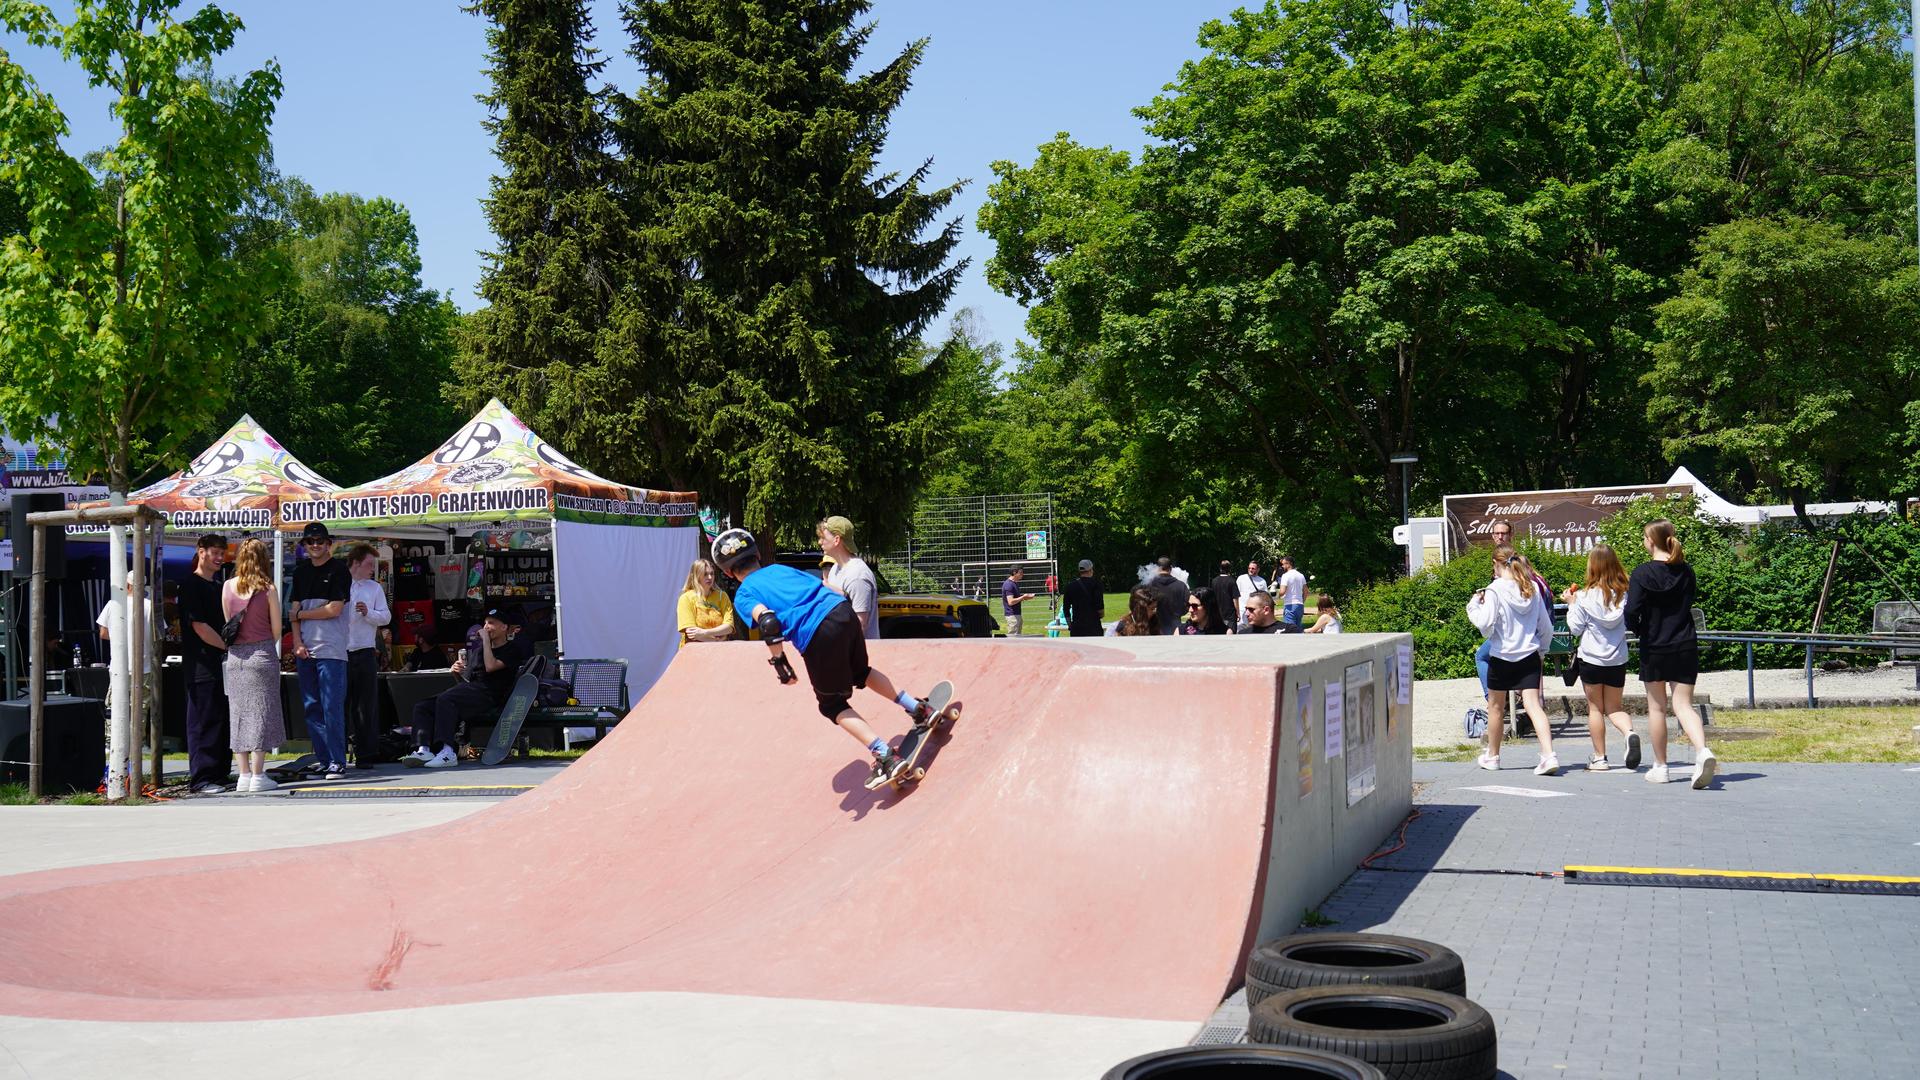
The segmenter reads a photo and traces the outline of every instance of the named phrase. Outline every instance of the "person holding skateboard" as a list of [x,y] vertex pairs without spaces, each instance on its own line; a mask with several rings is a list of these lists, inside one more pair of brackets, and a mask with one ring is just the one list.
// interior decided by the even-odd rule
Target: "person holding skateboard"
[[482,721],[497,716],[511,693],[520,669],[531,656],[531,646],[514,632],[520,623],[515,612],[494,608],[485,614],[475,647],[466,650],[451,666],[461,681],[448,690],[415,706],[412,718],[418,749],[400,760],[410,767],[442,768],[458,766],[459,760],[454,743],[456,732],[462,722]]
[[908,761],[893,750],[852,705],[852,690],[864,687],[899,705],[920,729],[935,719],[927,703],[896,687],[887,676],[869,665],[866,642],[848,599],[806,572],[778,564],[762,565],[756,539],[745,529],[733,528],[716,537],[711,551],[714,564],[739,583],[734,606],[770,649],[770,662],[783,685],[798,681],[784,647],[789,640],[800,653],[822,715],[865,746],[875,757],[869,787],[897,779],[908,767]]

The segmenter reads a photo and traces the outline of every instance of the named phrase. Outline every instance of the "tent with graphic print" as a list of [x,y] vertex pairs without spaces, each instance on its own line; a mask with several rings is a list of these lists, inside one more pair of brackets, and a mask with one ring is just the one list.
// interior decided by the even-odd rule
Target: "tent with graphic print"
[[319,521],[334,535],[387,535],[391,530],[497,524],[515,529],[551,529],[556,621],[560,647],[567,656],[626,658],[630,691],[636,700],[662,673],[678,645],[675,609],[691,560],[701,553],[696,494],[634,486],[608,480],[585,469],[538,435],[495,398],[433,452],[407,468],[365,484],[326,492],[292,493],[278,501],[277,527],[292,532]]
[[128,503],[145,505],[163,515],[169,530],[183,532],[272,531],[280,499],[310,499],[338,490],[338,485],[314,472],[286,449],[247,414],[181,471],[129,494]]

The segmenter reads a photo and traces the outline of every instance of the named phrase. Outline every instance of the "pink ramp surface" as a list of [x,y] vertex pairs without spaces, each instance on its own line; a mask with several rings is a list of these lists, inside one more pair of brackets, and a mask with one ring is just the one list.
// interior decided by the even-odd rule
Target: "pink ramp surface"
[[[807,685],[779,686],[755,643],[690,647],[602,745],[537,790],[447,825],[370,841],[219,856],[84,867],[0,878],[0,1014],[80,1019],[209,1020],[291,1017],[582,992],[683,991],[1200,1022],[1231,987],[1258,913],[1270,818],[1277,664],[1167,665],[1087,645],[889,641],[873,647],[874,665],[918,692],[951,677],[965,707],[948,740],[932,745],[928,779],[904,793],[864,791],[868,755],[818,715]],[[235,942],[281,941],[288,964],[180,963]],[[903,714],[864,692],[855,701],[885,735],[904,730]]]

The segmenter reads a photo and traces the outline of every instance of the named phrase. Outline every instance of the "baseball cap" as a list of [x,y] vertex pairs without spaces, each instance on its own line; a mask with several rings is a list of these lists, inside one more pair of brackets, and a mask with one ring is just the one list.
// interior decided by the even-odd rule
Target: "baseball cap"
[[1092,559],[1081,559],[1078,564],[1078,570],[1083,571],[1093,570],[1094,566]]
[[509,626],[520,626],[524,623],[517,609],[495,607],[486,611],[484,618],[495,619]]
[[331,539],[329,530],[322,522],[310,522],[304,528],[302,534],[302,543],[320,541],[326,541]]

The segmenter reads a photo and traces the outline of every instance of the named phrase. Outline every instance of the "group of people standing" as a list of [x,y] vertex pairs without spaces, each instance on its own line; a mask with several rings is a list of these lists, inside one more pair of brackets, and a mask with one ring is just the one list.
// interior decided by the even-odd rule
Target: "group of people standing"
[[[1249,560],[1246,573],[1234,577],[1230,560],[1221,560],[1218,574],[1208,585],[1192,588],[1175,573],[1172,559],[1163,556],[1156,561],[1155,573],[1129,593],[1127,612],[1109,628],[1104,622],[1103,597],[1091,560],[1080,560],[1079,575],[1062,590],[1063,608],[1070,636],[1133,636],[1298,633],[1341,633],[1341,614],[1330,597],[1320,596],[1314,625],[1303,626],[1307,580],[1289,556],[1280,559],[1277,595],[1261,572],[1258,560]],[[1018,573],[1008,579],[1017,590]],[[1013,596],[1003,585],[1003,599]]]
[[[1695,790],[1709,786],[1718,766],[1692,698],[1699,670],[1698,640],[1691,615],[1698,591],[1694,575],[1670,521],[1660,519],[1645,526],[1642,542],[1650,558],[1628,576],[1616,552],[1602,544],[1589,553],[1583,585],[1569,585],[1560,596],[1567,607],[1569,631],[1580,637],[1575,662],[1589,704],[1590,772],[1611,770],[1606,731],[1610,725],[1625,738],[1624,767],[1633,771],[1641,762],[1641,742],[1622,706],[1628,661],[1627,633],[1637,636],[1641,653],[1641,679],[1647,695],[1652,760],[1645,779],[1656,784],[1669,781],[1667,716],[1673,715],[1696,750]],[[1511,546],[1511,525],[1494,522],[1493,580],[1468,601],[1467,615],[1486,640],[1475,656],[1487,702],[1487,748],[1477,758],[1482,769],[1498,770],[1508,693],[1518,692],[1541,746],[1536,775],[1556,775],[1560,769],[1541,692],[1543,664],[1554,634],[1549,586],[1525,557]]]
[[314,524],[301,537],[308,558],[294,569],[290,611],[284,611],[273,585],[271,549],[258,538],[240,544],[232,578],[221,581],[228,546],[225,536],[208,533],[197,540],[193,572],[181,588],[182,651],[187,673],[187,734],[190,788],[197,793],[225,792],[230,763],[240,793],[267,791],[279,786],[265,772],[265,753],[287,741],[281,704],[279,643],[284,622],[289,624],[307,722],[315,753],[314,775],[342,778],[349,752],[348,719],[352,716],[352,746],[365,764],[377,740],[377,632],[392,619],[384,591],[373,578],[378,554],[370,544],[355,544],[344,559],[335,559],[326,526]]

